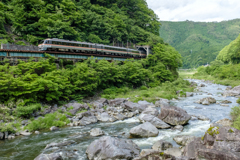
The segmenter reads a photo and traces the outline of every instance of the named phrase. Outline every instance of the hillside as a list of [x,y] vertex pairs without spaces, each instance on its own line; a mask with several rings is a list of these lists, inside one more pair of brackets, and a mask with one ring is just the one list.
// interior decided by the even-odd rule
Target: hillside
[[188,68],[195,67],[209,63],[214,60],[220,51],[227,45],[232,41],[236,39],[240,32],[240,19],[233,20],[220,22],[194,22],[190,21],[178,22],[172,22],[162,21],[161,23],[162,25],[160,29],[160,35],[164,40],[166,42],[175,47],[178,52],[182,55],[183,59],[183,68]]
[[17,0],[4,1],[0,1],[0,43],[6,43],[8,42],[22,44],[25,42],[32,44],[37,44],[42,40],[46,38],[57,38],[71,40],[84,41],[96,43],[111,44],[119,42],[120,43],[125,43],[129,41],[136,43],[144,43],[148,42],[151,43],[162,42],[162,40],[159,36],[159,26],[160,24],[156,15],[151,9],[149,9],[145,0],[109,0],[105,1],[101,0],[60,0],[56,1],[40,0],[31,0],[27,1]]

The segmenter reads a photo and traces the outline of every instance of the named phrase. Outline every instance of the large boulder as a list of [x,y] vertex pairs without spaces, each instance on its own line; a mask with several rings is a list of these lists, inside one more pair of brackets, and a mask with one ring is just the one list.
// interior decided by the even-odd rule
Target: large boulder
[[195,102],[195,103],[204,104],[202,105],[207,105],[211,104],[216,103],[216,99],[215,99],[211,97],[208,97],[201,99]]
[[205,135],[201,138],[196,138],[186,145],[184,150],[184,154],[185,156],[194,158],[199,159],[201,156],[201,159],[205,159],[209,160],[213,159],[220,160],[240,160],[240,130],[234,129],[236,128],[226,127],[218,127],[212,126],[206,131]]
[[114,119],[116,118],[110,116],[107,112],[102,112],[104,113],[100,113],[96,116],[99,121],[104,122],[113,122],[117,120],[118,119]]
[[143,114],[150,114],[154,116],[158,116],[159,113],[157,109],[155,108],[149,107],[145,109],[142,113]]
[[155,102],[155,106],[157,107],[168,106],[170,102],[168,99],[165,99],[161,98],[160,100]]
[[236,96],[240,95],[240,86],[237,86],[232,89],[228,90],[223,93],[223,96],[227,97],[228,96]]
[[142,124],[135,127],[130,130],[130,135],[133,137],[154,137],[158,136],[159,131],[158,130],[156,127],[149,122],[146,122]]
[[147,114],[141,114],[139,117],[140,121],[143,122],[149,122],[157,128],[163,129],[170,128],[171,126],[164,122],[160,119],[154,116],[155,115]]
[[191,116],[184,110],[178,107],[174,106],[162,106],[161,108],[161,112],[158,117],[158,118],[167,123],[175,126],[176,125],[183,125],[188,123],[188,122],[191,118]]
[[233,125],[233,121],[225,118],[225,119],[220,120],[216,122],[216,123],[221,125],[225,127],[231,127]]
[[138,146],[131,140],[128,140],[110,137],[111,136],[104,136],[99,139],[92,142],[88,147],[86,151],[87,156],[89,160],[105,160],[109,159],[113,160],[120,159],[132,159],[135,157],[139,156],[140,150]]
[[173,139],[178,145],[185,146],[190,142],[193,140],[194,140],[195,137],[194,136],[186,135],[177,135],[179,136],[175,136]]
[[80,125],[86,125],[94,123],[97,123],[98,120],[97,119],[95,116],[91,116],[87,117],[83,117],[79,122]]
[[117,99],[109,100],[109,106],[110,106],[114,107],[119,106],[123,103],[127,102],[127,100],[123,98],[115,98]]
[[33,160],[63,160],[62,156],[58,153],[53,153],[49,154],[41,154],[37,157]]
[[171,143],[163,140],[158,140],[160,141],[155,142],[152,147],[152,149],[157,151],[161,152],[168,149],[168,148],[172,148],[173,146]]
[[49,129],[52,131],[58,131],[60,129],[58,127],[54,126],[53,126]]
[[95,128],[90,131],[90,135],[95,137],[99,136],[104,135],[104,132],[99,128]]
[[143,111],[148,107],[144,105],[139,105],[139,104],[128,101],[129,102],[125,102],[124,104],[124,108],[125,108],[129,111],[133,112],[138,110],[138,111],[142,112]]
[[186,97],[192,97],[194,94],[191,92],[186,92]]

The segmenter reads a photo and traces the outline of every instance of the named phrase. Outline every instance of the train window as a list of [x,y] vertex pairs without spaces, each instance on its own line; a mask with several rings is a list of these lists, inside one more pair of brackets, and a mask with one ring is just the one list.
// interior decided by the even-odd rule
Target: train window
[[62,43],[61,42],[57,42],[58,45],[62,45]]
[[77,45],[80,47],[83,45],[79,44]]

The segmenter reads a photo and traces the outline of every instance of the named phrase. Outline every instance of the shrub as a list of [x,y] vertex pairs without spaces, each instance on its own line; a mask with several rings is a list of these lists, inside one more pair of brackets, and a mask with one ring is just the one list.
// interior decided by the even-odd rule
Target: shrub
[[141,85],[140,90],[146,90],[149,89],[145,86],[142,86]]
[[32,131],[40,130],[44,129],[48,129],[53,126],[62,127],[71,122],[67,119],[66,115],[55,112],[55,113],[45,115],[45,117],[43,118],[41,117],[36,120],[33,121],[29,124],[28,124],[26,128],[31,132]]
[[235,101],[240,104],[240,98],[237,99],[239,100]]
[[240,106],[236,106],[232,108],[230,114],[233,121],[235,121],[240,115]]
[[20,117],[29,118],[31,115],[33,113],[41,108],[41,104],[30,104],[32,105],[24,106],[17,106],[16,111],[17,116]]

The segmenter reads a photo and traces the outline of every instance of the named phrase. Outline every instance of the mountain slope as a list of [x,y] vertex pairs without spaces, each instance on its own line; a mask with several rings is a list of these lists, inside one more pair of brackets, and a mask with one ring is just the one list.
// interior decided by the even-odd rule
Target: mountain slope
[[214,60],[220,51],[227,45],[232,41],[236,39],[240,32],[240,19],[233,20],[220,22],[194,22],[190,21],[178,22],[172,22],[162,21],[161,23],[162,25],[160,29],[160,35],[164,40],[166,42],[176,48],[180,53],[183,57],[183,67],[188,68],[195,67],[209,63]]

